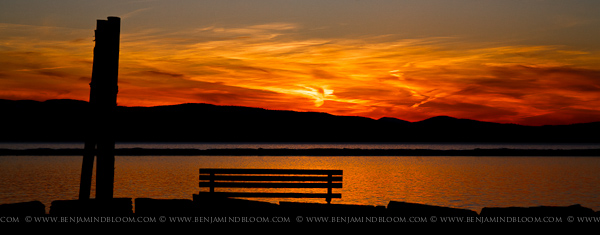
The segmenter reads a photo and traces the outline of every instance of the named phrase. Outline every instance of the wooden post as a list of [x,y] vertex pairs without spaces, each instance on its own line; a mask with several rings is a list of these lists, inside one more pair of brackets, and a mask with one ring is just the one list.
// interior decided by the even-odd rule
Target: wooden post
[[88,136],[85,143],[81,174],[80,186],[79,197],[80,200],[85,200],[90,198],[91,186],[92,177],[93,173],[94,158],[95,154],[95,141],[92,140],[90,136]]
[[332,174],[329,174],[328,177],[328,198],[326,200],[328,204],[330,204],[332,199]]
[[96,199],[113,199],[114,173],[114,147],[115,143],[114,136],[114,110],[116,107],[116,102],[118,90],[118,70],[120,35],[120,18],[116,17],[108,17],[108,20],[97,20],[97,27],[95,31],[95,42],[92,75],[90,86],[90,99],[88,116],[90,119],[86,140],[84,157],[82,165],[82,173],[80,185],[80,199],[89,199],[91,184],[91,179],[93,167],[94,155],[97,155],[96,184]]
[[214,179],[215,175],[214,173],[210,173],[210,192],[213,193],[214,193]]

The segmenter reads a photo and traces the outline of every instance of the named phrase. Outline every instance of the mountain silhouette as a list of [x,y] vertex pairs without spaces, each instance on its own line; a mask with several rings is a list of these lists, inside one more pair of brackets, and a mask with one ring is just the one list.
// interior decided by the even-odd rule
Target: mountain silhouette
[[[385,117],[377,120],[369,118],[352,116],[337,116],[325,113],[269,110],[265,109],[235,106],[220,106],[208,104],[190,103],[177,105],[148,107],[116,107],[115,137],[117,141],[236,142],[588,142],[600,142],[600,137],[594,134],[600,130],[600,122],[568,125],[544,126],[527,126],[512,124],[504,124],[440,116],[417,122],[411,122],[389,117]],[[75,100],[49,100],[44,102],[25,100],[0,100],[0,121],[3,126],[0,141],[83,141],[88,125],[92,125],[86,111],[88,102]]]

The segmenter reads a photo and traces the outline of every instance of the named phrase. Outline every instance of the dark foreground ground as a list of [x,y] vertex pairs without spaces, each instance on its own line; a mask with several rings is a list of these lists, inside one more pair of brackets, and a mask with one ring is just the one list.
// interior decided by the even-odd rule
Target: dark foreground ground
[[92,199],[88,200],[58,200],[51,203],[47,214],[45,205],[37,201],[0,205],[0,226],[20,226],[28,228],[50,226],[105,226],[122,225],[151,227],[158,226],[190,227],[197,228],[216,226],[223,228],[240,228],[240,226],[265,226],[270,227],[293,226],[304,228],[312,226],[360,226],[400,228],[408,226],[418,226],[424,228],[435,226],[451,226],[456,225],[477,227],[490,225],[502,228],[527,225],[547,228],[553,226],[568,226],[574,228],[597,228],[600,223],[600,213],[579,205],[559,206],[484,208],[479,213],[471,210],[393,201],[386,206],[353,205],[343,204],[281,202],[277,204],[250,200],[222,198],[206,198],[195,194],[193,200],[185,199],[118,198],[106,201]]

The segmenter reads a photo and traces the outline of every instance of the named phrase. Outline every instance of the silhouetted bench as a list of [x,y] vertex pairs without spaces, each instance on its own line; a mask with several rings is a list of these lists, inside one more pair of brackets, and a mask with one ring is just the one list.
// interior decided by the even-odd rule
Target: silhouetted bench
[[[332,188],[342,188],[342,170],[323,170],[301,169],[217,169],[208,169],[200,169],[200,188],[209,187],[209,192],[199,192],[208,196],[229,197],[237,197],[246,198],[251,197],[274,198],[325,198],[329,205],[332,198],[341,198],[341,193],[332,193]],[[289,192],[215,192],[215,188],[260,188],[264,189],[283,188],[301,188],[305,189],[310,188],[320,188],[327,189],[327,193],[311,193]]]

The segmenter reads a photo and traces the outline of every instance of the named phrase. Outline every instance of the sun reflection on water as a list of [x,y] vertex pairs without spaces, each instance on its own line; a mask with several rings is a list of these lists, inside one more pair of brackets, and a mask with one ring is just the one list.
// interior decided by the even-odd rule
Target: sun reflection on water
[[[333,193],[342,193],[342,199],[333,199],[332,203],[386,206],[392,200],[469,209],[479,211],[484,207],[532,206],[546,205],[563,206],[578,204],[600,211],[599,189],[600,179],[600,158],[584,157],[309,157],[305,156],[289,157],[272,157],[250,156],[245,157],[195,156],[148,156],[144,157],[118,156],[116,160],[115,181],[115,197],[192,199],[192,195],[199,192],[199,168],[273,168],[296,169],[343,169],[343,189],[333,189]],[[0,160],[0,204],[39,200],[49,207],[52,200],[77,199],[82,157],[72,156],[21,156],[17,157],[3,156]],[[281,201],[295,201],[325,203],[325,199],[253,199],[277,203]],[[326,193],[326,189],[316,189],[316,192]]]

